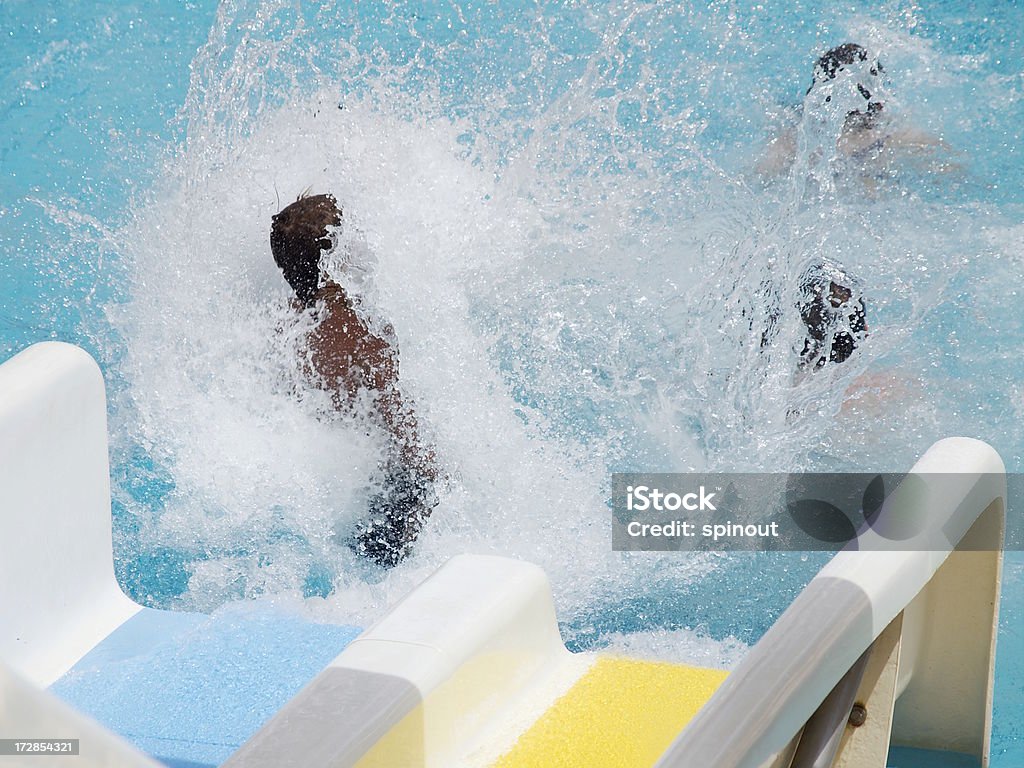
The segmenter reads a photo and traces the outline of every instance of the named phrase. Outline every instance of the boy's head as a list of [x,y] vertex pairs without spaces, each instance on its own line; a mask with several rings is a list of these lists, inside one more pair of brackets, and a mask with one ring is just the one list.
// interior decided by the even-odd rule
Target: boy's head
[[835,264],[824,261],[812,265],[801,275],[798,307],[806,332],[801,358],[801,367],[821,367],[828,362],[841,363],[850,357],[858,345],[867,335],[866,307],[862,296],[852,286],[856,284]]
[[[868,51],[859,44],[848,42],[826,51],[818,60],[815,66],[812,83],[808,90],[808,95],[817,86],[836,79],[839,73],[850,69],[858,95],[865,100],[863,107],[849,112],[847,118],[854,118],[859,127],[871,127],[883,109],[883,103],[879,97],[882,81],[883,68],[879,61],[870,57]],[[831,100],[831,94],[825,100]]]
[[326,228],[340,225],[342,217],[335,198],[329,194],[313,196],[301,196],[294,202],[272,217],[271,247],[276,263],[282,270],[285,278],[305,305],[311,305],[319,285],[321,253],[332,246]]

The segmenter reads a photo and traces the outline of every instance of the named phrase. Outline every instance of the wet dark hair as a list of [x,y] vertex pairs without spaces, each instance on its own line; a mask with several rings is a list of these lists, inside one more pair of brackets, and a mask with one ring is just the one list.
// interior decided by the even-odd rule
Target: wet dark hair
[[[803,326],[803,346],[799,353],[798,369],[819,369],[830,363],[841,363],[850,358],[857,346],[868,337],[867,313],[865,302],[859,290],[851,287],[857,285],[838,265],[821,260],[812,264],[800,275],[795,305]],[[761,333],[760,346],[762,350],[771,346],[778,333],[778,325],[782,317],[782,309],[777,302],[772,302],[767,309],[765,326]],[[758,294],[771,300],[771,285],[763,282]],[[750,320],[749,329],[754,330],[754,319]]]
[[[818,60],[816,70],[820,69],[825,79],[834,79],[837,73],[847,65],[851,65],[858,61],[867,61],[868,57],[866,49],[855,43],[844,43],[825,52]],[[814,81],[817,82],[817,70]]]
[[272,217],[272,225],[270,238],[272,253],[285,278],[303,304],[311,307],[319,285],[321,253],[332,246],[327,231],[328,226],[340,226],[342,217],[341,212],[334,197],[328,193],[314,196],[301,196],[294,202]]
[[857,343],[867,336],[866,308],[863,298],[855,295],[850,288],[820,274],[806,274],[801,289],[802,296],[798,307],[807,332],[801,356],[801,367],[813,366],[818,369],[828,363],[841,363],[848,359],[857,347]]
[[[848,42],[830,49],[820,56],[815,67],[812,83],[807,92],[809,94],[815,84],[829,80],[835,79],[836,75],[847,66],[860,62],[869,62],[869,55],[866,49],[857,43]],[[857,87],[859,93],[867,102],[865,110],[853,110],[846,115],[853,127],[872,128],[883,108],[882,101],[872,100],[872,95],[864,83],[858,82]],[[869,71],[874,76],[880,75],[884,70],[880,62],[876,60],[872,64]]]

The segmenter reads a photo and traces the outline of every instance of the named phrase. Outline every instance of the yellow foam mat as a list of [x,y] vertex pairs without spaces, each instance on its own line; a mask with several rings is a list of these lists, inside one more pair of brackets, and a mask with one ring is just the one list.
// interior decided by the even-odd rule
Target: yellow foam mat
[[711,696],[727,675],[725,671],[601,656],[582,678],[523,734],[513,748],[494,763],[494,768],[640,768],[653,765],[677,735]]

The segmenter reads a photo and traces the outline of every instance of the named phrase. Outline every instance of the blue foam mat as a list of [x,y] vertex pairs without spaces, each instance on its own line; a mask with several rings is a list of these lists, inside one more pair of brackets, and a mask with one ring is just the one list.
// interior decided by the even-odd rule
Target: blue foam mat
[[52,692],[172,768],[205,768],[219,765],[362,631],[358,627],[315,624],[258,604],[242,604],[224,608],[212,615],[143,609],[103,641],[50,688]]

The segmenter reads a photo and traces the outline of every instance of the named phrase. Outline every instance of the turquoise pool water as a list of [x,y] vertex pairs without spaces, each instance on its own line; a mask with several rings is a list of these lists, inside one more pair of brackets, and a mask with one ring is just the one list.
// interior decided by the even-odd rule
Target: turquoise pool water
[[[609,471],[620,469],[902,469],[939,437],[963,433],[990,441],[1018,473],[1024,456],[1024,315],[1016,311],[1024,250],[1022,9],[1002,3],[845,4],[825,16],[811,3],[591,4],[586,8],[485,3],[309,6],[238,2],[44,4],[24,1],[0,4],[0,169],[0,352],[4,357],[34,341],[55,337],[81,344],[100,359],[110,389],[118,574],[127,591],[147,605],[204,611],[242,597],[269,594],[294,601],[315,617],[365,624],[455,550],[503,552],[539,562],[553,575],[565,633],[574,647],[637,641],[658,652],[729,657],[734,645],[753,642],[821,563],[821,556],[628,558],[608,552],[605,501]],[[414,560],[386,576],[357,561],[334,538],[358,514],[379,445],[358,420],[323,423],[314,396],[294,397],[294,372],[277,329],[286,317],[284,288],[266,249],[268,216],[307,187],[339,194],[354,225],[351,245],[377,263],[363,287],[394,324],[402,346],[403,377],[453,471],[453,481]],[[810,192],[797,176],[766,181],[754,170],[767,142],[803,101],[816,54],[849,38],[861,41],[885,60],[888,102],[904,122],[948,142],[942,157],[900,167],[884,179]],[[785,371],[752,353],[761,281],[785,294],[807,259],[823,253],[841,261],[865,284],[873,336],[850,364],[794,390]],[[1008,552],[1004,580],[994,742],[996,766],[1021,763],[1024,743],[1024,559]],[[886,379],[885,396],[842,404],[844,391],[862,373]],[[777,419],[797,405],[800,419]]]

